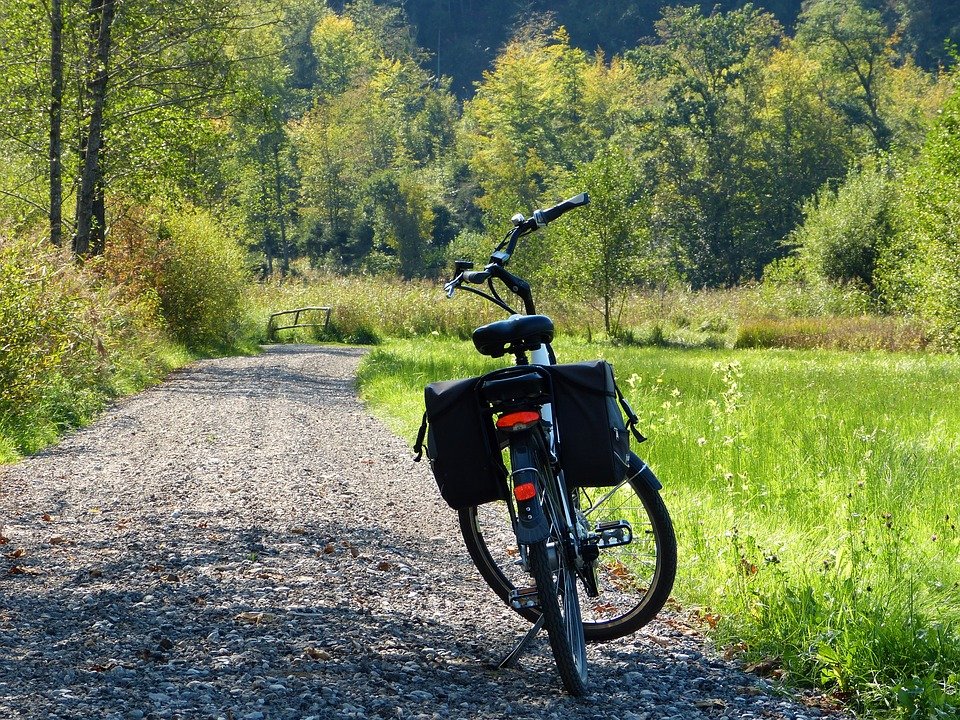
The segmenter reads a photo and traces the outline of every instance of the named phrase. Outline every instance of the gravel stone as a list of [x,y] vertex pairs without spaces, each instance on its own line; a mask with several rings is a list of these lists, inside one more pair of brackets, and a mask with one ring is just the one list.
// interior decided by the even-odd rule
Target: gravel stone
[[206,360],[173,374],[163,384],[115,404],[96,423],[0,473],[0,618],[0,717],[36,720],[238,718],[277,720],[355,718],[588,719],[613,716],[634,720],[749,718],[796,720],[828,714],[793,700],[720,658],[679,618],[667,612],[634,636],[588,648],[590,693],[580,701],[563,694],[546,639],[540,637],[514,670],[493,669],[526,630],[526,622],[503,605],[483,583],[460,542],[455,515],[442,503],[426,463],[412,463],[408,440],[396,437],[357,400],[353,376],[364,351],[353,347],[272,346],[256,357]]

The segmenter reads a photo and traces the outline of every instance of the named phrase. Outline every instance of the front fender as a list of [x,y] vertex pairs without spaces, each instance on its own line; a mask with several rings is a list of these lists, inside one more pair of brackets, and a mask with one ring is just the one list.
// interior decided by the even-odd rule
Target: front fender
[[629,462],[628,462],[630,477],[639,477],[650,486],[653,490],[659,491],[663,488],[662,484],[647,463],[631,451],[629,454]]

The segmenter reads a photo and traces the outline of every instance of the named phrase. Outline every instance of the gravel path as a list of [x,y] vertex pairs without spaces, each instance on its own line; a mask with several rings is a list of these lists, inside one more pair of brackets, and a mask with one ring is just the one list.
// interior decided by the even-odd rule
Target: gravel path
[[577,702],[562,693],[546,640],[539,641],[517,669],[498,671],[492,666],[526,627],[481,582],[458,541],[454,515],[440,500],[426,464],[413,464],[407,442],[394,436],[357,401],[352,380],[363,351],[348,348],[279,345],[259,356],[198,362],[161,385],[117,404],[93,425],[46,451],[0,473],[0,718],[220,718],[236,720],[295,718],[683,718],[813,718],[821,712],[772,694],[763,682],[718,659],[676,618],[664,617],[633,637],[589,649],[591,695]]

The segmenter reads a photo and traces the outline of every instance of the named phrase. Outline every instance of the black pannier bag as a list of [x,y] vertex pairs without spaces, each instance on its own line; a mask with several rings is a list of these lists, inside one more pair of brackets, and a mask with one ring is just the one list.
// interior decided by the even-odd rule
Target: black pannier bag
[[[491,416],[481,404],[477,394],[478,378],[430,383],[425,389],[425,421],[429,428],[427,435],[426,451],[442,497],[452,509],[461,509],[505,498],[507,474],[497,442]],[[422,445],[422,430],[417,445]]]
[[612,367],[604,360],[578,363],[554,365],[547,368],[552,378],[554,400],[553,404],[554,422],[557,429],[559,458],[567,485],[571,487],[600,487],[616,485],[626,478],[629,460],[629,439],[627,426],[621,413],[621,405],[627,414],[630,427],[641,442],[643,437],[633,428],[638,420],[615,384]]

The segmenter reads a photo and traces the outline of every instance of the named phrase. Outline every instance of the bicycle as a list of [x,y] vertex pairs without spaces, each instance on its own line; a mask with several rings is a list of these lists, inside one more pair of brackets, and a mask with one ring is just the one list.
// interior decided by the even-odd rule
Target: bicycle
[[[485,298],[510,314],[509,318],[476,328],[472,337],[478,352],[495,358],[513,354],[516,364],[476,378],[432,383],[424,390],[427,409],[416,443],[417,459],[422,457],[428,421],[427,452],[443,498],[457,511],[464,544],[484,580],[502,600],[534,625],[499,666],[512,665],[543,626],[546,630],[562,682],[572,696],[585,694],[587,674],[586,642],[603,642],[635,632],[657,615],[668,597],[676,574],[676,541],[670,516],[658,492],[663,487],[647,464],[629,450],[628,428],[641,442],[636,415],[616,386],[610,366],[602,362],[558,365],[552,346],[554,322],[537,312],[529,283],[505,269],[521,239],[590,200],[585,192],[528,218],[519,213],[481,272],[468,261],[455,262],[455,277],[443,286],[449,299],[459,288]],[[498,292],[497,280],[522,301],[524,314],[517,313]],[[502,458],[504,450],[509,458],[509,471]],[[486,284],[487,292],[468,286]]]

